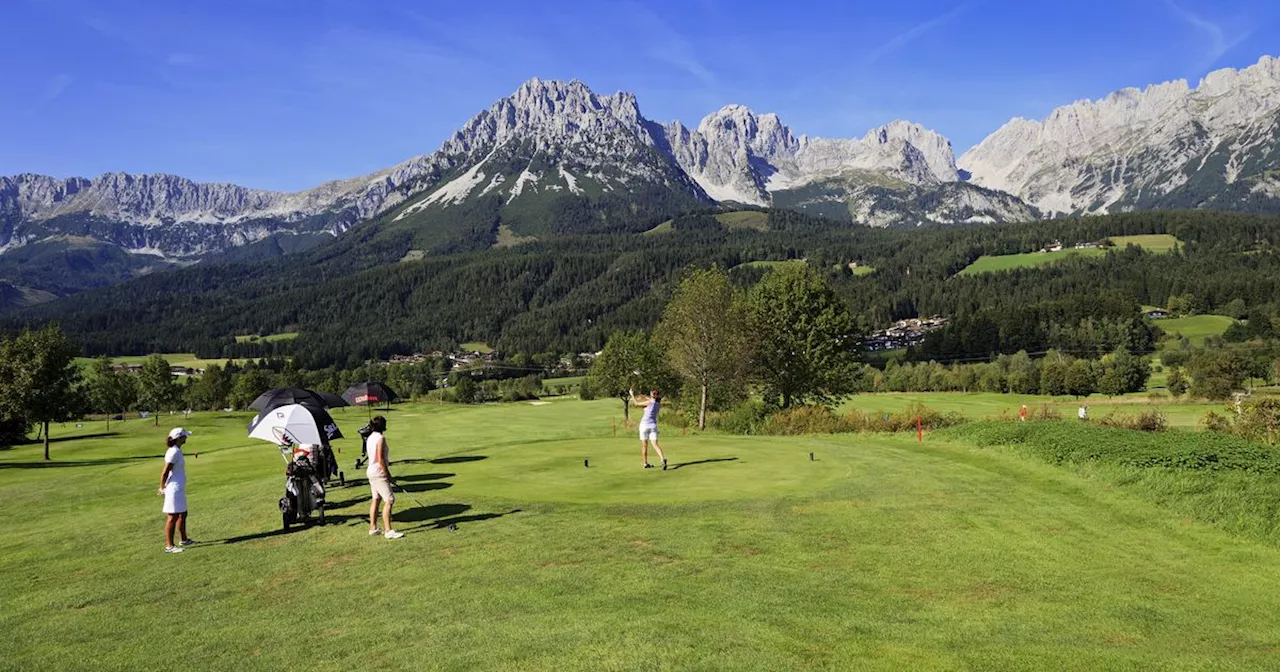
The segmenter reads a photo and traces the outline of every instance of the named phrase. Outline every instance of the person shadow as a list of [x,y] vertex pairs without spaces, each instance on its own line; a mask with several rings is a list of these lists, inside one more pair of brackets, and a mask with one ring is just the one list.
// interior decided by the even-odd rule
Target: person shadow
[[686,467],[713,463],[737,461],[739,457],[730,457],[726,458],[716,458],[694,461],[679,463],[674,464],[670,466],[670,470],[674,470]]
[[519,508],[499,513],[470,513],[472,509],[471,505],[459,503],[440,503],[409,509],[393,515],[393,522],[423,523],[405,530],[406,534],[436,529],[455,528],[462,524],[490,520],[521,512]]

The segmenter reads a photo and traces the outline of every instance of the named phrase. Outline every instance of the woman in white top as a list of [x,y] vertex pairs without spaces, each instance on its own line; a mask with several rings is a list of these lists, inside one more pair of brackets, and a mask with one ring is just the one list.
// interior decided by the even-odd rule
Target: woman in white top
[[[166,514],[165,533],[165,553],[181,553],[185,547],[196,542],[187,536],[186,523],[187,515],[185,463],[182,447],[191,432],[181,428],[174,428],[169,433],[166,440],[167,449],[164,458],[165,463],[161,475],[158,494],[164,497],[162,512]],[[180,535],[180,545],[174,545],[174,537],[175,527]]]
[[[386,427],[386,419],[382,416],[374,416],[368,425],[372,431],[366,441],[366,450],[369,461],[366,473],[372,494],[369,535],[373,536],[382,533],[386,539],[400,538],[404,534],[391,529],[391,511],[395,498],[391,490],[391,477],[389,471],[388,449],[384,434]],[[377,514],[379,500],[383,502],[382,515],[384,532],[377,527]]]

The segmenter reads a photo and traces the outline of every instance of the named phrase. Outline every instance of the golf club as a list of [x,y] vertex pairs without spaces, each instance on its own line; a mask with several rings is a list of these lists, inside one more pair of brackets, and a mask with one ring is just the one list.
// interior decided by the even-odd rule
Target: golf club
[[407,497],[418,506],[425,509],[425,506],[417,500],[407,491],[394,480],[389,479],[392,486],[398,490]]

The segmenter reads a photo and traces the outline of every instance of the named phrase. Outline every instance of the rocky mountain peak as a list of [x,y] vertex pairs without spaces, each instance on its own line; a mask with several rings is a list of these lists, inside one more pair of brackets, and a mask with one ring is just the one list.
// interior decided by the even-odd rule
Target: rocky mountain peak
[[1040,122],[1015,118],[964,154],[958,162],[975,183],[1021,196],[1049,213],[1105,212],[1158,203],[1176,203],[1181,207],[1203,207],[1217,196],[1206,191],[1201,197],[1175,195],[1189,182],[1189,173],[1213,164],[1223,184],[1233,184],[1253,166],[1270,161],[1277,143],[1270,130],[1280,112],[1280,60],[1267,56],[1245,69],[1221,69],[1208,74],[1192,89],[1184,79],[1138,88],[1124,88],[1097,100],[1082,100],[1056,109]]

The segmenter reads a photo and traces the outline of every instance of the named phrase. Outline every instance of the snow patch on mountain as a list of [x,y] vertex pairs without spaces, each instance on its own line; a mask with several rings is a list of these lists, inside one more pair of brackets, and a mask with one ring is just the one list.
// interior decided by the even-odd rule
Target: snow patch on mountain
[[585,193],[577,184],[576,178],[572,174],[567,171],[563,165],[558,166],[559,174],[566,183],[569,191],[574,194],[579,195]]

